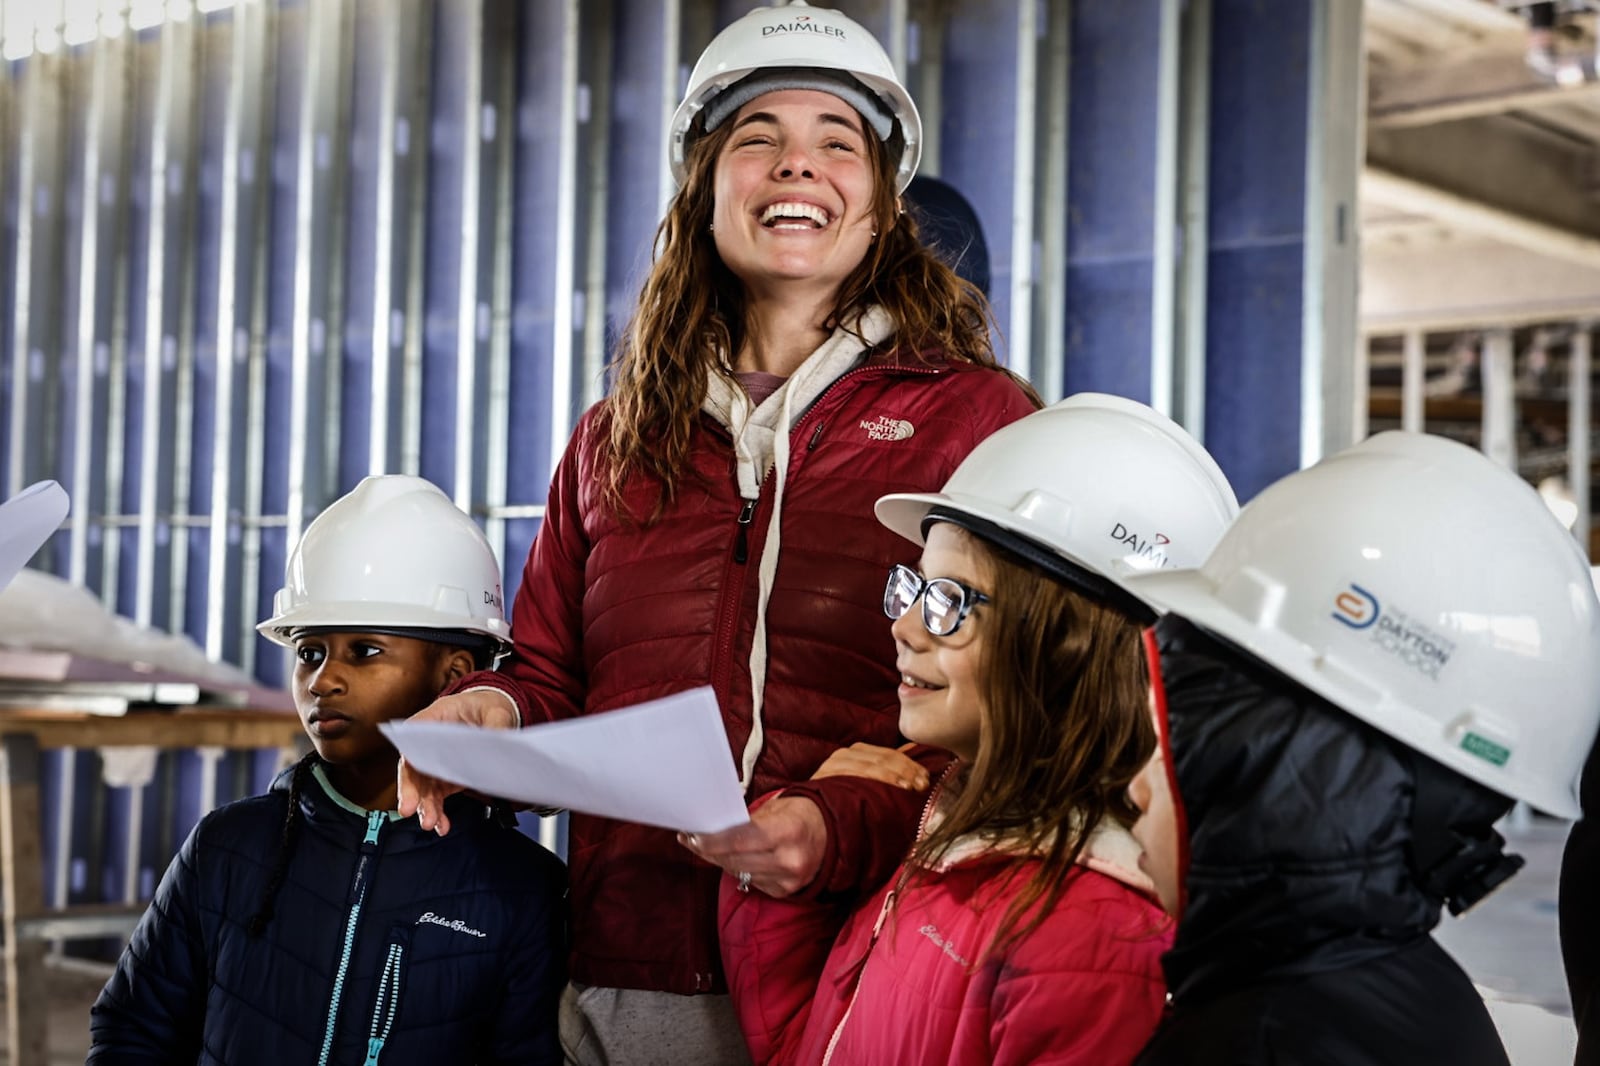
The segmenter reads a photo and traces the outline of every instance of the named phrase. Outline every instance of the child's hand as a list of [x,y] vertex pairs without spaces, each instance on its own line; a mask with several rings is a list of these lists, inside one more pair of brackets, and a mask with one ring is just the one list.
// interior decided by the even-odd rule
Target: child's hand
[[876,780],[910,790],[926,790],[930,783],[927,770],[904,753],[916,745],[908,743],[897,749],[859,742],[837,750],[812,774],[812,780],[833,776],[852,776]]
[[[410,720],[472,725],[487,728],[510,728],[520,725],[520,717],[507,696],[493,690],[477,689],[442,697],[414,715]],[[447,797],[464,789],[461,785],[442,781],[416,771],[402,757],[398,765],[397,808],[403,818],[417,813],[421,829],[435,831],[442,836],[449,832],[450,822],[444,811],[444,802]]]

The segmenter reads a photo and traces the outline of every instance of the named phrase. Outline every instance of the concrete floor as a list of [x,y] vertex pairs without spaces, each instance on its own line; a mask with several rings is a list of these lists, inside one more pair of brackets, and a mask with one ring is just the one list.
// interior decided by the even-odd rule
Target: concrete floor
[[[1522,828],[1505,828],[1512,850],[1528,860],[1524,870],[1462,918],[1445,918],[1436,934],[1440,942],[1460,961],[1482,991],[1502,1034],[1514,1066],[1555,1066],[1571,1062],[1575,1037],[1560,959],[1556,927],[1557,873],[1567,829],[1566,824],[1537,819]],[[50,1064],[82,1063],[88,1046],[87,1012],[105,976],[81,966],[51,972]]]

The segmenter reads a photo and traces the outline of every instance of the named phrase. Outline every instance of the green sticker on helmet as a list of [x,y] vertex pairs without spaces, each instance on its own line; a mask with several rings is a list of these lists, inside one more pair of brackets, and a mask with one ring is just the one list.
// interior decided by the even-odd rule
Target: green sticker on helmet
[[1463,738],[1460,745],[1464,750],[1497,766],[1504,767],[1509,759],[1511,752],[1509,748],[1494,742],[1476,733],[1468,732]]

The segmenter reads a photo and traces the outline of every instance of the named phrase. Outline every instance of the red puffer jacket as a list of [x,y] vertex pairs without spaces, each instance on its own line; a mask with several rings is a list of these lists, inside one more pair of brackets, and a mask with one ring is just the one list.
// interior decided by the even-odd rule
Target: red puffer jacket
[[976,966],[1011,903],[1036,869],[1037,861],[976,841],[965,842],[933,874],[894,894],[898,876],[846,920],[818,974],[819,941],[839,925],[828,907],[813,901],[778,900],[723,885],[721,904],[722,948],[740,1024],[757,1066],[920,1066],[1040,1066],[1126,1066],[1157,1028],[1166,994],[1159,958],[1171,946],[1171,924],[1149,894],[1148,879],[1135,869],[1139,846],[1119,826],[1095,832],[1053,909],[1034,930]]
[[[835,748],[859,741],[896,744],[898,711],[892,637],[880,607],[885,576],[892,563],[915,560],[917,549],[876,522],[872,505],[885,492],[937,490],[980,439],[1034,409],[1027,395],[1003,372],[964,365],[898,360],[881,352],[836,380],[799,419],[791,433],[779,561],[769,604],[763,747],[751,780],[751,796],[806,779]],[[746,511],[735,481],[732,441],[725,429],[704,415],[691,441],[694,476],[681,483],[676,503],[651,525],[620,521],[604,500],[603,452],[609,408],[603,401],[581,419],[552,483],[544,523],[529,556],[512,615],[515,650],[498,674],[470,674],[455,689],[490,684],[514,696],[529,723],[605,711],[710,683],[722,709],[736,766],[751,730],[750,661],[758,596],[758,567],[773,503],[774,478],[768,474],[753,511]],[[584,984],[688,993],[725,991],[716,937],[717,869],[691,856],[668,831],[574,814],[570,827],[573,939],[571,978]],[[809,895],[881,883],[904,857],[921,798],[890,786],[840,776],[806,786],[828,828],[829,855]],[[626,494],[636,513],[648,515],[655,504],[654,486],[640,482]],[[907,826],[905,834],[869,830],[869,826]]]

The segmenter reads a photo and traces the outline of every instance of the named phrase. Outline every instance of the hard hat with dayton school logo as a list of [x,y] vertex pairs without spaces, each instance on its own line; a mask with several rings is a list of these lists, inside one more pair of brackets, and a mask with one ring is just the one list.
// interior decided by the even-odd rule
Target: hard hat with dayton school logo
[[681,184],[685,178],[687,148],[697,116],[706,111],[704,131],[713,129],[748,101],[765,92],[796,87],[830,92],[855,107],[881,141],[889,142],[896,123],[905,144],[897,162],[896,189],[902,192],[915,172],[921,154],[922,131],[919,113],[880,43],[863,27],[839,11],[796,3],[754,9],[720,32],[702,53],[689,78],[686,92],[671,121],[670,159],[673,176]]
[[921,545],[931,521],[951,521],[1022,556],[1089,592],[1138,613],[1145,613],[1128,593],[1127,577],[1145,570],[1199,565],[1238,512],[1235,494],[1210,454],[1175,422],[1146,405],[1117,396],[1083,392],[1001,428],[979,444],[955,470],[940,493],[891,494],[878,500],[875,513],[885,526]]
[[1381,433],[1269,487],[1247,506],[1216,549],[1197,571],[1136,577],[1135,592],[1232,643],[1335,705],[1472,780],[1559,816],[1578,817],[1576,784],[1600,719],[1600,612],[1586,558],[1529,485],[1479,452],[1441,437],[1393,431]]
[[273,616],[258,625],[258,632],[277,643],[292,647],[296,631],[326,627],[370,631],[416,630],[438,634],[463,632],[481,635],[504,647],[511,634],[503,613],[500,570],[495,554],[478,525],[433,484],[416,476],[384,475],[364,478],[352,491],[331,504],[310,523],[288,559],[284,586],[276,593]]

